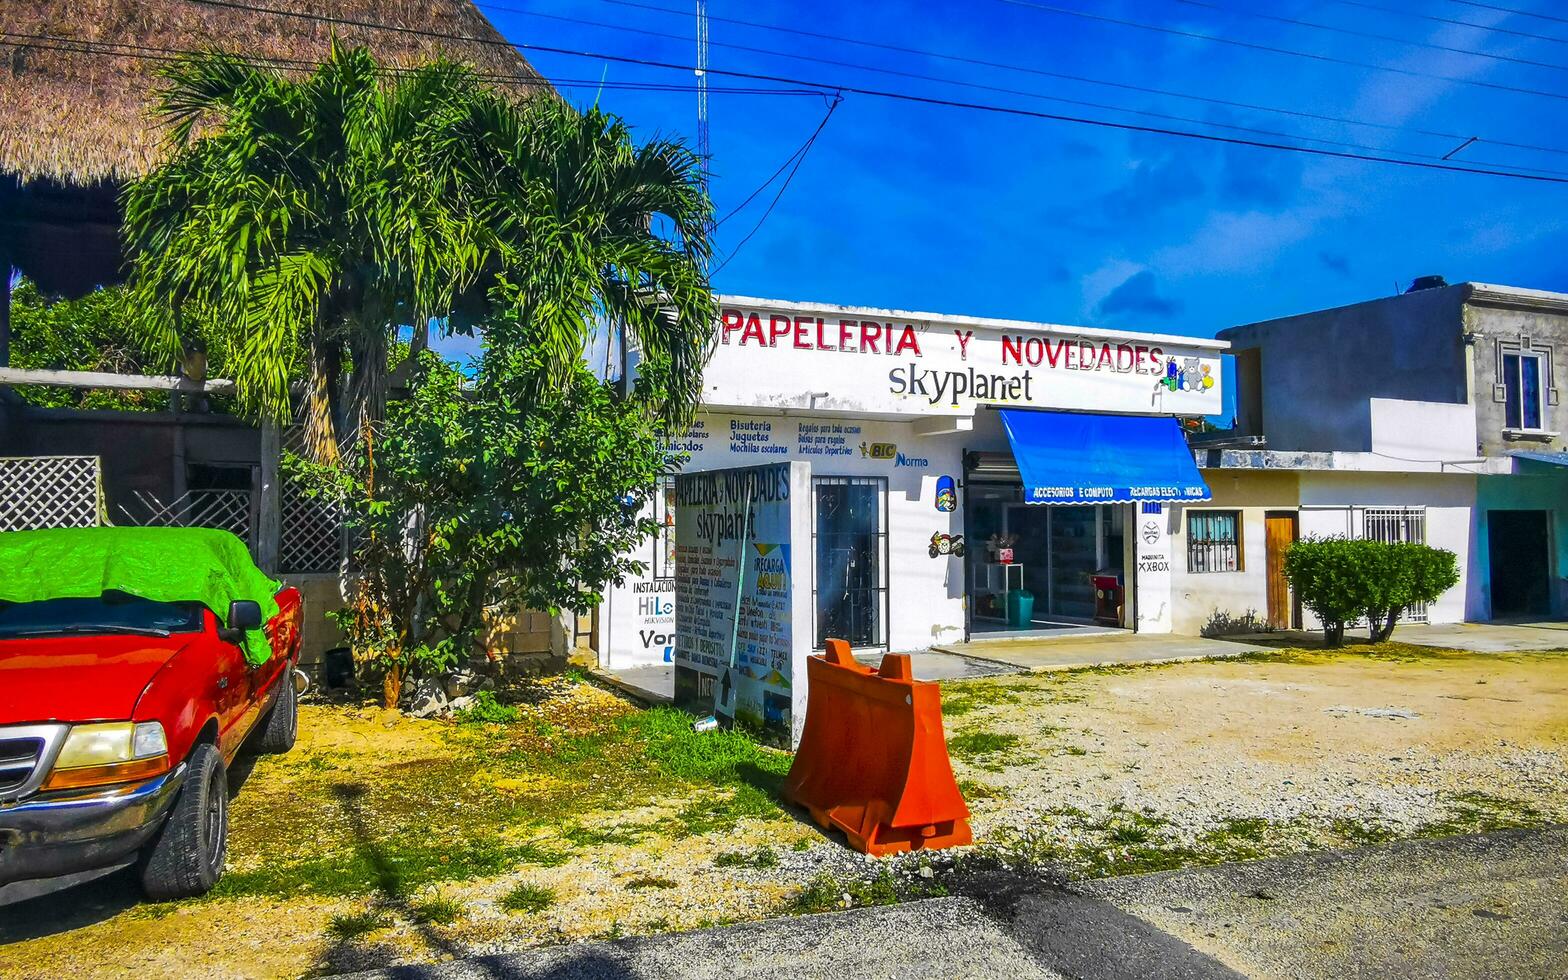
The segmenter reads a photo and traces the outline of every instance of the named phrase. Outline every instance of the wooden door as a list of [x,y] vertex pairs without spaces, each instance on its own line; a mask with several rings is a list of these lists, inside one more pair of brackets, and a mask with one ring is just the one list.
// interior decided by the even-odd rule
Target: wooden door
[[1298,537],[1297,513],[1292,512],[1270,512],[1265,515],[1267,592],[1267,620],[1272,629],[1299,628],[1300,617],[1284,573],[1284,552]]

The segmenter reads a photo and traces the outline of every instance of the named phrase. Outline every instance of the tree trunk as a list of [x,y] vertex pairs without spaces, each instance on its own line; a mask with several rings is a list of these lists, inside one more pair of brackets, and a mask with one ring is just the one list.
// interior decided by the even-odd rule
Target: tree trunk
[[383,680],[383,705],[388,710],[396,710],[400,698],[404,671],[401,662],[388,663]]
[[317,340],[312,343],[307,355],[308,378],[305,399],[305,446],[314,461],[323,464],[334,464],[340,460],[339,446],[335,434],[336,394],[339,352],[333,344],[323,344]]
[[1325,639],[1325,646],[1331,648],[1336,648],[1341,646],[1343,642],[1344,622],[1332,622],[1325,625],[1324,629]]
[[1369,632],[1372,642],[1379,643],[1387,641],[1392,634],[1401,610],[1396,607],[1387,611],[1386,615],[1369,616]]

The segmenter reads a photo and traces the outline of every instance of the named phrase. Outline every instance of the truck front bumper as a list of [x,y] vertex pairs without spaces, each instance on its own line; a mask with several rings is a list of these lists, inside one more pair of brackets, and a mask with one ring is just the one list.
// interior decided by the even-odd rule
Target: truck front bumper
[[140,783],[111,788],[43,793],[15,803],[0,804],[0,903],[18,900],[32,893],[50,890],[24,887],[34,881],[78,875],[120,865],[133,857],[161,826],[185,778],[186,766],[183,762],[166,774]]

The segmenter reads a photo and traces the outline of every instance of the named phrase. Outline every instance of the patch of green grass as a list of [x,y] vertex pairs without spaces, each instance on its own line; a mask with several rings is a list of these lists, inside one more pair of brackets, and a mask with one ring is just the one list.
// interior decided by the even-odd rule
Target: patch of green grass
[[741,820],[752,819],[766,820],[780,816],[783,812],[774,798],[764,791],[742,783],[729,793],[705,794],[681,809],[679,813],[663,822],[664,830],[677,839],[717,832],[731,832]]
[[966,761],[1003,752],[1013,748],[1020,742],[1019,737],[1012,734],[983,731],[973,731],[949,737],[947,743],[949,754]]
[[373,911],[358,912],[333,916],[328,926],[328,933],[334,938],[341,940],[350,940],[355,939],[390,925],[391,921],[384,913]]
[[922,879],[902,883],[887,869],[883,867],[876,877],[869,879],[840,877],[825,873],[817,876],[793,899],[792,910],[798,914],[811,914],[853,907],[883,906],[923,898],[944,896],[949,893],[943,885]]
[[556,867],[567,863],[571,856],[563,851],[548,848],[532,842],[514,846],[513,853],[518,862],[543,867]]
[[654,876],[639,876],[627,881],[624,886],[626,889],[636,891],[654,889],[667,889],[676,887],[677,883],[670,879]]
[[715,857],[713,862],[716,867],[727,868],[743,868],[764,869],[778,865],[778,856],[771,847],[761,847],[750,852],[738,851],[722,852]]
[[1336,818],[1329,823],[1329,830],[1334,836],[1354,846],[1364,846],[1388,842],[1398,836],[1396,832],[1382,824],[1368,823],[1348,818]]
[[497,875],[515,865],[519,852],[492,835],[479,835],[446,843],[422,839],[396,837],[336,853],[330,853],[293,862],[275,861],[250,870],[227,873],[210,894],[215,898],[263,895],[275,898],[288,898],[303,894],[336,896],[379,893],[390,896],[406,896],[421,886],[442,881],[464,880]]
[[493,691],[482,690],[473,694],[473,701],[469,706],[454,713],[454,717],[459,723],[476,724],[507,724],[517,722],[522,715],[515,705],[505,704],[498,701]]
[[1416,829],[1415,836],[1431,838],[1483,833],[1509,829],[1529,829],[1544,826],[1549,822],[1537,808],[1526,802],[1474,791],[1455,794],[1449,801],[1449,815]]
[[530,883],[521,883],[508,892],[500,901],[500,905],[508,911],[532,914],[540,913],[556,902],[556,894],[553,889]]
[[618,726],[624,734],[638,742],[650,763],[668,777],[695,783],[742,783],[775,790],[788,772],[793,758],[790,754],[764,747],[741,732],[719,730],[697,734],[690,729],[694,716],[671,708],[657,708],[628,714],[618,720]]
[[464,910],[463,904],[453,899],[442,897],[435,897],[412,903],[408,908],[410,917],[414,922],[424,924],[448,925],[460,918]]
[[572,825],[562,831],[562,836],[575,845],[585,847],[608,845],[627,845],[637,843],[646,837],[649,828],[633,826],[593,828],[580,825]]

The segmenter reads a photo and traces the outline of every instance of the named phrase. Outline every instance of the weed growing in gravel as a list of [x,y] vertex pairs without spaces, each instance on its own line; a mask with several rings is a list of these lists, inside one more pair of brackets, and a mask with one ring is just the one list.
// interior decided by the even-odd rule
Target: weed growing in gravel
[[738,851],[722,852],[715,857],[713,862],[716,867],[727,868],[736,868],[740,867],[758,869],[764,869],[776,866],[779,858],[771,847],[762,847],[750,852]]
[[390,925],[390,920],[384,913],[369,911],[337,915],[330,920],[328,931],[331,936],[340,940],[355,939]]
[[964,798],[970,801],[1005,797],[1005,792],[992,785],[978,780],[968,779],[958,779],[957,783],[960,791]]
[[553,889],[530,883],[520,883],[499,900],[501,907],[511,912],[538,913],[550,907],[556,900],[556,894]]
[[638,876],[627,881],[624,886],[628,890],[636,891],[652,889],[667,889],[676,887],[678,883],[670,879],[654,876]]
[[889,905],[924,898],[945,896],[948,892],[945,886],[922,879],[901,882],[891,871],[884,867],[872,879],[839,877],[828,873],[820,874],[810,882],[794,900],[791,908],[798,914],[811,914],[848,908]]
[[439,896],[410,904],[408,913],[414,922],[442,925],[451,924],[461,917],[464,907],[462,903],[452,899]]

